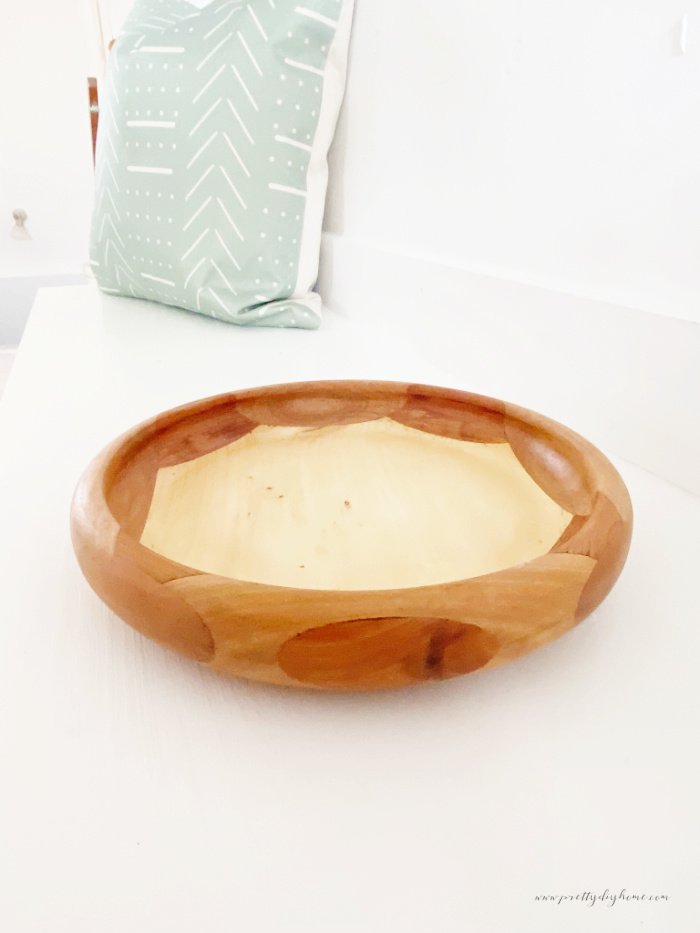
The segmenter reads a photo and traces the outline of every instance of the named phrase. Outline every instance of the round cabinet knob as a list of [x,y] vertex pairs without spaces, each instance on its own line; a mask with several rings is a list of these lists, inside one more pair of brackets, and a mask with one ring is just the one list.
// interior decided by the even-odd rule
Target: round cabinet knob
[[12,227],[10,235],[16,239],[30,239],[30,235],[25,225],[28,217],[27,213],[24,209],[18,208],[12,211],[12,216],[14,220],[14,226]]

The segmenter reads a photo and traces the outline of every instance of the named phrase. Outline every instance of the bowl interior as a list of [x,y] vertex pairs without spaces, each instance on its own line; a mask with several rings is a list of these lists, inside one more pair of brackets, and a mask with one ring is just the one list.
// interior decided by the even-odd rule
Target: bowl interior
[[363,422],[317,426],[259,425],[243,436],[190,459],[158,468],[140,539],[144,546],[170,559],[205,572],[259,583],[324,590],[366,590],[411,587],[457,580],[502,570],[547,553],[573,516],[547,495],[524,469],[508,443],[484,443],[441,436],[383,417]]

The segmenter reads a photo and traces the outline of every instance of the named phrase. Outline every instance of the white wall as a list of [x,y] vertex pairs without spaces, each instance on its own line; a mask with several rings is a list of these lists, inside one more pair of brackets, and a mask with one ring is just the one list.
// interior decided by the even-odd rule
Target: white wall
[[[88,229],[92,197],[93,175],[86,81],[89,66],[84,0],[33,0],[27,3],[3,3],[0,42],[0,246],[0,276],[26,276],[80,272],[88,251]],[[27,225],[33,239],[17,242],[8,235],[13,224],[11,213],[17,206],[25,209],[29,216]]]
[[373,354],[383,356],[385,373],[392,373],[395,357],[405,360],[407,346],[416,354],[416,366],[405,368],[401,378],[442,384],[519,403],[561,421],[599,445],[606,453],[622,457],[700,496],[700,432],[689,427],[697,424],[700,393],[700,327],[694,322],[618,306],[470,272],[395,251],[383,251],[346,238],[325,235],[320,290],[336,314],[352,320]]
[[[347,98],[333,160],[334,178],[326,223],[329,232],[435,257],[476,271],[660,313],[700,319],[700,0],[527,0],[463,0],[431,5],[418,0],[357,0]],[[679,55],[678,26],[683,12],[688,14],[687,53]]]

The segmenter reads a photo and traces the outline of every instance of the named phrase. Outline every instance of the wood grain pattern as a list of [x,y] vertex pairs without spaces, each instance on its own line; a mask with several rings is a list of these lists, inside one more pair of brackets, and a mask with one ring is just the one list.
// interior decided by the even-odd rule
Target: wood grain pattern
[[358,676],[362,677],[365,688],[384,688],[410,676],[416,683],[427,680],[445,678],[477,670],[489,662],[498,649],[498,641],[494,635],[477,626],[448,619],[418,618],[378,618],[338,622],[306,630],[284,643],[278,653],[279,665],[292,678],[321,687],[341,689],[354,687]]
[[99,103],[97,79],[94,77],[87,78],[89,108],[91,127],[91,132],[93,165],[95,161],[97,136],[99,119]]
[[[198,402],[155,417],[116,441],[93,461],[77,487],[72,510],[72,536],[80,565],[93,588],[117,614],[144,634],[222,672],[281,685],[330,690],[383,689],[432,681],[502,664],[557,637],[590,613],[608,593],[624,565],[632,528],[631,504],[623,482],[608,460],[583,438],[544,417],[502,402],[446,389],[381,382],[325,382],[256,389]],[[561,535],[558,529],[538,557],[495,572],[429,585],[376,589],[322,589],[282,586],[220,576],[170,560],[139,541],[151,508],[158,471],[196,460],[248,436],[262,425],[316,431],[388,418],[422,432],[472,443],[509,445],[527,474],[572,517]],[[430,497],[430,477],[425,477],[425,495]]]
[[461,440],[488,443],[505,443],[505,404],[473,394],[466,402],[462,393],[444,391],[438,396],[420,386],[412,386],[407,389],[405,403],[391,414],[400,423],[432,433]]

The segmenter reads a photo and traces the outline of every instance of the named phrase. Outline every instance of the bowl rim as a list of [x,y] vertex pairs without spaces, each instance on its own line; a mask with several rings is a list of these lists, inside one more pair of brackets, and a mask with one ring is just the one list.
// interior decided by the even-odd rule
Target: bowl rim
[[[75,545],[77,525],[85,529],[85,509],[89,503],[92,524],[114,536],[125,536],[134,547],[135,556],[141,548],[148,553],[147,566],[174,570],[182,577],[199,575],[233,586],[239,585],[249,592],[279,593],[282,598],[291,594],[323,594],[341,597],[385,597],[389,595],[436,592],[473,581],[506,575],[513,570],[535,565],[551,554],[576,519],[583,517],[576,527],[576,536],[584,538],[592,533],[592,506],[586,514],[565,507],[572,517],[557,542],[537,557],[484,574],[413,586],[366,589],[324,589],[256,582],[210,572],[175,561],[144,545],[124,528],[109,502],[107,484],[117,476],[138,451],[146,449],[154,436],[168,431],[188,418],[195,420],[206,412],[264,398],[276,397],[299,398],[321,397],[325,391],[341,390],[341,397],[366,398],[376,392],[399,401],[409,394],[417,398],[437,399],[499,415],[506,421],[568,446],[579,454],[579,465],[573,468],[589,487],[587,493],[590,503],[603,490],[616,508],[628,530],[625,560],[633,521],[631,500],[624,481],[609,459],[592,443],[563,424],[529,409],[495,398],[463,390],[425,384],[383,380],[342,379],[299,381],[247,388],[204,397],[163,411],[140,422],[118,436],[94,457],[78,481],[71,505],[71,520]],[[514,450],[516,457],[539,486],[538,482]],[[236,439],[224,441],[212,451],[233,443]],[[360,417],[350,423],[379,419]],[[505,435],[502,442],[512,444]]]

